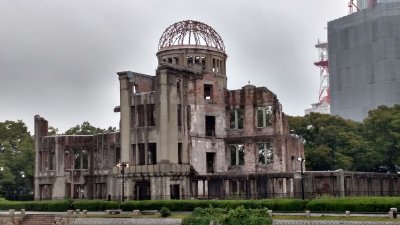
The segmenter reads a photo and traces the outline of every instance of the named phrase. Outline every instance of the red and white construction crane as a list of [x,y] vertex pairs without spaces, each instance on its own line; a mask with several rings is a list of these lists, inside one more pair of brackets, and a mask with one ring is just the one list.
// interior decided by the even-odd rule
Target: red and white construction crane
[[320,81],[319,94],[318,105],[323,105],[321,104],[326,103],[328,106],[330,103],[330,99],[329,78],[329,72],[328,51],[328,43],[326,42],[321,42],[317,41],[319,42],[314,46],[318,49],[319,55],[319,60],[313,64],[317,66],[318,66],[320,70]]

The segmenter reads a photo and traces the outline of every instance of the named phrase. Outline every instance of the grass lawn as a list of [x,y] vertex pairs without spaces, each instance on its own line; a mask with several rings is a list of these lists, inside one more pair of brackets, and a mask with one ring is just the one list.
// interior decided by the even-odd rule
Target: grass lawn
[[[316,220],[339,221],[371,221],[394,222],[400,222],[400,218],[396,219],[390,219],[386,217],[359,216],[346,217],[344,216],[331,216],[327,215],[321,216],[315,216],[306,218],[305,216],[295,215],[274,215],[272,220]],[[88,218],[164,218],[160,214],[150,215],[143,215],[121,214],[116,214],[112,215],[104,214],[90,214],[84,215],[76,215],[73,217]],[[191,214],[189,213],[176,213],[172,212],[170,217],[166,218],[183,219],[187,217]]]

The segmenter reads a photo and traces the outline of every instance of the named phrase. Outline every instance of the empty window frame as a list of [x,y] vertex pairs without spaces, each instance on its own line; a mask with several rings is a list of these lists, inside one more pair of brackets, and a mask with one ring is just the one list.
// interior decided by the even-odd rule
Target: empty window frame
[[138,105],[137,108],[137,124],[138,122],[137,126],[140,127],[144,127],[145,125],[145,117],[144,119],[145,114],[144,109],[144,105]]
[[222,61],[218,59],[213,58],[212,61],[212,72],[216,73],[220,73],[221,72],[220,68],[221,68]]
[[182,143],[178,143],[178,164],[182,164]]
[[271,126],[272,124],[272,106],[261,106],[257,107],[257,112],[256,110],[257,116],[257,127],[264,127]]
[[157,163],[157,148],[156,143],[149,143],[148,146],[148,165],[153,165]]
[[205,116],[205,126],[206,130],[205,135],[209,137],[215,136],[215,116]]
[[176,85],[177,93],[181,93],[181,80],[182,79],[178,78],[176,80]]
[[180,199],[180,185],[178,184],[173,184],[171,185],[170,186],[170,193],[171,199]]
[[207,152],[206,155],[206,165],[207,173],[214,173],[214,167],[215,157],[215,153],[213,153]]
[[242,109],[233,109],[235,110],[230,110],[230,129],[243,129],[243,124],[244,110]]
[[178,104],[177,107],[177,125],[180,126],[182,125],[182,108],[180,104]]
[[138,164],[141,165],[145,165],[146,163],[145,148],[145,144],[143,143],[141,143],[136,146],[138,146],[137,150],[139,154],[138,161],[139,159]]
[[243,145],[237,144],[239,145],[229,145],[230,152],[231,158],[231,165],[244,165],[245,162],[244,157],[244,145]]
[[273,150],[272,143],[268,142],[264,143],[259,143],[257,144],[258,152],[258,160],[259,164],[268,164],[273,163]]
[[189,67],[194,64],[194,57],[190,55],[188,56],[187,57],[187,64]]
[[73,156],[74,164],[73,168],[78,170],[81,169],[88,169],[89,165],[89,162],[88,151],[84,149],[74,149],[73,152]]
[[208,100],[212,100],[213,98],[213,85],[209,84],[204,84],[204,99]]
[[203,70],[206,69],[206,59],[203,55],[201,58],[201,65]]
[[50,150],[49,153],[49,170],[55,170],[55,152],[54,150]]
[[115,160],[114,165],[115,165],[120,162],[121,158],[121,149],[120,147],[116,147],[115,150]]
[[156,113],[155,109],[155,105],[153,104],[148,104],[146,105],[147,115],[147,126],[155,126],[156,124],[155,113]]

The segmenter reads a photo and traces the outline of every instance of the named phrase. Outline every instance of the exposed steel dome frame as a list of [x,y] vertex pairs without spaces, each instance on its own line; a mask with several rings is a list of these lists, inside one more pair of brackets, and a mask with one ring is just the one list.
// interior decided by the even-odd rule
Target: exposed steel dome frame
[[220,36],[213,28],[208,25],[198,21],[189,20],[185,20],[173,24],[166,29],[163,33],[159,41],[158,50],[172,46],[204,46],[216,48],[225,52],[225,48],[223,40]]

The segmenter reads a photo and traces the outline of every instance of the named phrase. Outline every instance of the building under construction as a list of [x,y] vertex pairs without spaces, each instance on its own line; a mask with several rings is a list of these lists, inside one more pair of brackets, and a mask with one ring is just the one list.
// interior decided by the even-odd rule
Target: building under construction
[[[376,108],[381,105],[393,106],[400,103],[400,31],[399,27],[400,21],[400,0],[359,0],[356,5],[352,0],[349,4],[352,14],[335,20],[328,23],[329,61],[330,83],[331,113],[351,120],[361,121],[368,116],[368,111]],[[357,11],[353,11],[355,7]]]
[[167,28],[160,38],[157,55],[158,65],[155,76],[126,71],[117,73],[120,84],[120,105],[113,110],[120,113],[120,132],[91,135],[70,135],[48,136],[48,122],[39,116],[35,116],[36,165],[35,170],[35,199],[78,198],[120,199],[122,195],[129,199],[178,199],[192,197],[200,198],[267,197],[278,193],[285,196],[291,196],[300,192],[294,181],[293,171],[300,171],[300,163],[297,158],[304,155],[302,139],[289,134],[287,118],[282,111],[282,107],[276,95],[265,87],[247,85],[237,90],[227,90],[226,66],[227,56],[223,41],[217,32],[209,26],[200,22],[188,20],[176,23]]

